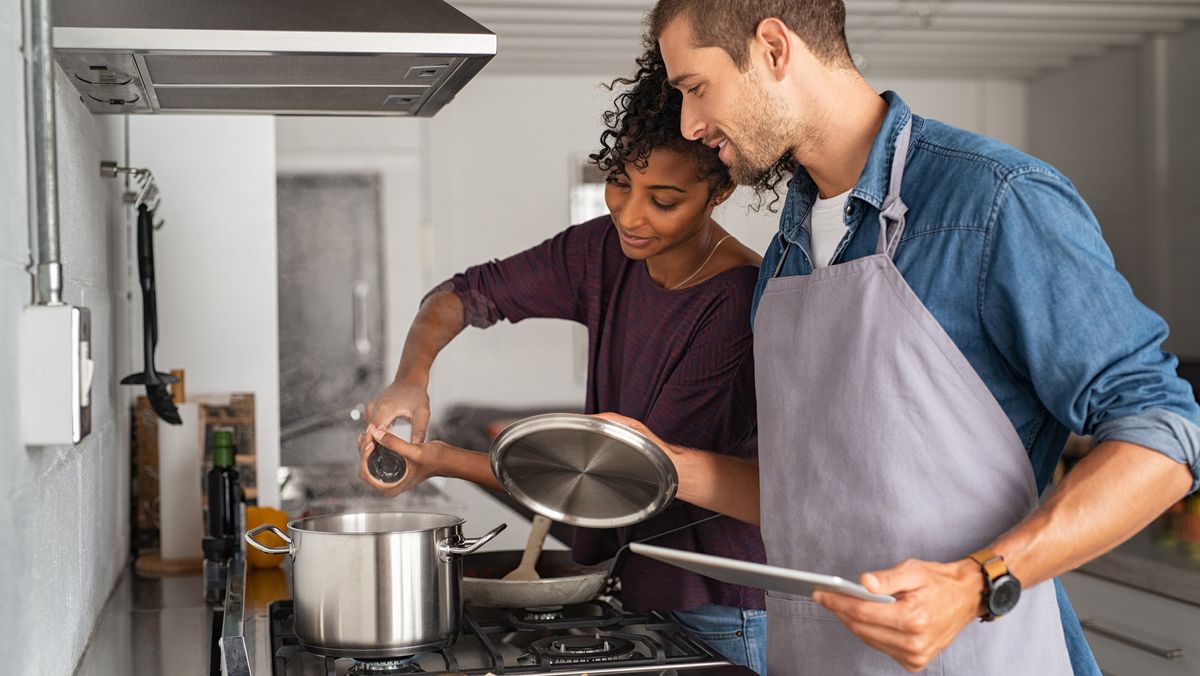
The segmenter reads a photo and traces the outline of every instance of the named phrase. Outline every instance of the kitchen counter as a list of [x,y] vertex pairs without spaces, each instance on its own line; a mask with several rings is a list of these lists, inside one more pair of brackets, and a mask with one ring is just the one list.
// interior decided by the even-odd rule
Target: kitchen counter
[[1147,528],[1107,554],[1079,568],[1081,572],[1139,589],[1159,594],[1180,601],[1200,606],[1200,561],[1190,557],[1178,546],[1164,546],[1154,541],[1151,528]]
[[200,575],[160,579],[147,579],[136,576],[131,565],[125,570],[103,609],[92,637],[76,672],[76,676],[210,676],[209,668],[214,612],[205,605],[203,579]]
[[[241,618],[224,617],[223,607],[210,608],[205,604],[203,579],[200,575],[159,579],[140,578],[130,565],[126,569],[104,608],[75,676],[220,676],[219,655],[214,654],[214,634],[220,636],[223,632],[243,635]],[[268,605],[273,601],[291,597],[287,567],[263,570],[247,568],[239,556],[230,569],[237,572],[231,579],[231,589],[243,589],[241,608],[249,629],[243,633],[249,649],[243,647],[240,652],[251,657],[253,671],[231,670],[227,676],[244,676],[271,673],[267,613]]]
[[[209,671],[214,623],[222,618],[204,603],[203,579],[200,575],[149,580],[135,575],[132,564],[124,572],[105,605],[76,674],[80,676],[216,676],[220,671]],[[354,472],[357,467],[345,465],[283,468],[285,480],[282,495],[285,507],[291,515],[357,511],[411,510],[456,514],[465,517],[464,535],[479,535],[502,521],[510,526],[482,550],[523,549],[531,523],[481,487],[454,479],[436,478],[392,500],[364,487]],[[246,610],[249,624],[263,626],[262,637],[249,632],[246,640],[266,641],[266,606],[271,600],[290,597],[285,569],[250,570],[246,583]],[[566,549],[563,543],[551,537],[547,540],[545,549]],[[269,663],[251,665],[255,674],[270,673]],[[258,655],[270,652],[265,641]]]

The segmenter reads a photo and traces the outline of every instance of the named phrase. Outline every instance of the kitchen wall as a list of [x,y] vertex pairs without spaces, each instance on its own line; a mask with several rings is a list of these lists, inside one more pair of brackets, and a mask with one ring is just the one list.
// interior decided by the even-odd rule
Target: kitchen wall
[[[430,285],[468,266],[492,258],[506,256],[542,241],[567,225],[569,157],[585,155],[595,148],[601,127],[600,114],[611,105],[612,94],[598,86],[601,77],[492,75],[485,71],[428,124],[426,158],[430,183],[427,213],[432,247]],[[498,325],[485,331],[469,329],[447,349],[436,366],[431,391],[435,408],[462,401],[518,406],[573,403],[582,406],[583,384],[579,353],[583,348],[582,329],[564,322],[530,320],[517,325]],[[882,78],[872,83],[878,90],[896,89],[918,113],[993,136],[1023,149],[1027,145],[1025,84],[1008,80],[912,80]],[[718,212],[720,222],[750,246],[763,251],[776,229],[777,214],[746,212],[749,195],[741,194]],[[397,288],[393,295],[410,298],[423,294],[428,285],[419,289]]]
[[100,159],[120,159],[123,136],[120,118],[95,118],[84,109],[64,75],[59,71],[57,113],[61,232],[65,301],[91,308],[93,351],[96,367],[91,434],[78,446],[25,448],[18,412],[23,389],[39,385],[18,382],[18,331],[23,308],[33,300],[29,266],[32,224],[26,162],[26,129],[20,0],[1,0],[0,5],[0,171],[0,467],[0,539],[4,551],[0,561],[0,652],[4,663],[24,672],[51,675],[70,674],[85,646],[98,615],[126,561],[128,549],[129,458],[126,395],[115,383],[125,371],[116,347],[124,338],[125,289],[122,263],[126,229],[117,181],[99,177]]
[[[164,196],[157,214],[167,224],[154,235],[160,337],[155,359],[161,370],[184,368],[188,395],[253,391],[256,401],[257,480],[260,504],[278,505],[277,470],[279,459],[279,401],[276,254],[275,118],[268,116],[239,116],[164,115],[130,117],[130,162],[153,170]],[[129,348],[141,358],[139,345]]]
[[1029,90],[1030,147],[1035,154],[1053,163],[1073,181],[1098,218],[1118,265],[1140,298],[1167,318],[1172,332],[1165,346],[1185,358],[1200,359],[1200,317],[1195,300],[1200,296],[1200,281],[1195,262],[1200,259],[1200,175],[1200,139],[1194,120],[1200,101],[1200,27],[1184,33],[1155,38],[1148,45],[1126,49],[1031,82]]

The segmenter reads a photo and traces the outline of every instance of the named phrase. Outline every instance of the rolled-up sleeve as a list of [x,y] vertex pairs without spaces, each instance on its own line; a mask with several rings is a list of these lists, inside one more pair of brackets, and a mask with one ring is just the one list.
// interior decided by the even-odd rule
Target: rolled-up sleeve
[[1125,278],[1118,271],[1093,215],[1066,177],[1041,167],[1011,176],[997,197],[980,279],[980,313],[989,336],[1014,370],[1027,379],[1051,414],[1075,433],[1092,435],[1098,440],[1121,440],[1149,448],[1188,466],[1193,476],[1193,492],[1200,484],[1200,410],[1190,384],[1177,375],[1177,358],[1161,349],[1168,332],[1166,322],[1137,299]]
[[469,268],[434,288],[427,296],[440,291],[450,291],[458,295],[464,306],[464,318],[467,325],[486,328],[504,319],[515,323],[527,318],[553,318],[583,321],[585,297],[584,290],[591,248],[598,247],[605,223],[593,222],[571,227],[538,245],[502,260],[495,260]]

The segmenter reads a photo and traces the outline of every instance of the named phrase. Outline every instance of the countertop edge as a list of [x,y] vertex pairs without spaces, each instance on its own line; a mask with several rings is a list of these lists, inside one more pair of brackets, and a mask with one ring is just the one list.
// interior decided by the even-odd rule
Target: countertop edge
[[1127,586],[1156,594],[1191,605],[1200,606],[1200,573],[1183,570],[1173,565],[1142,556],[1127,553],[1118,548],[1078,568],[1079,572]]

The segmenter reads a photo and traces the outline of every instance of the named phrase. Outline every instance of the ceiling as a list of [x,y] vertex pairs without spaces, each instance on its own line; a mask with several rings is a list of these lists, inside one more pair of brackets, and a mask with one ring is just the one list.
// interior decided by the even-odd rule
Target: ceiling
[[[1028,78],[1115,50],[1145,42],[1153,34],[1179,32],[1200,19],[1200,0],[847,0],[847,38],[860,68],[869,76]],[[457,7],[499,35],[499,54],[487,70],[510,73],[582,73],[612,76],[631,70],[633,58],[641,52],[642,19],[654,0],[449,0]]]

